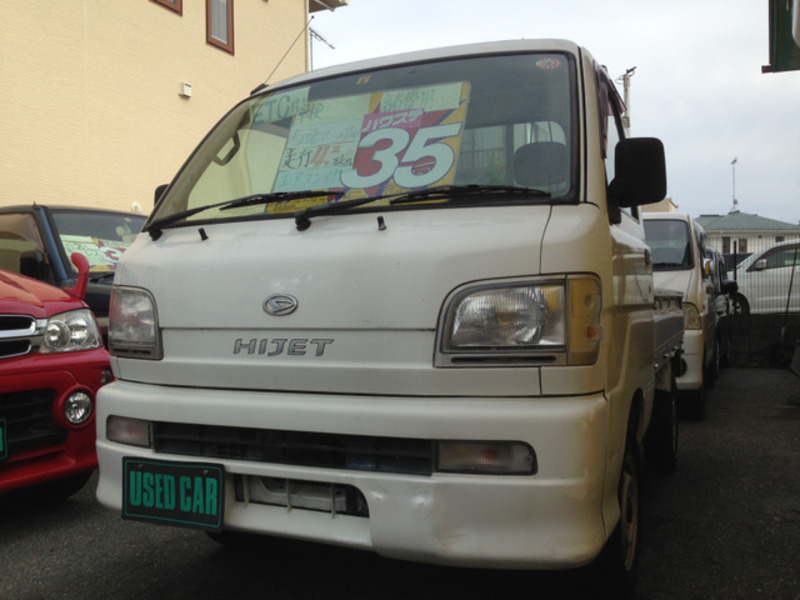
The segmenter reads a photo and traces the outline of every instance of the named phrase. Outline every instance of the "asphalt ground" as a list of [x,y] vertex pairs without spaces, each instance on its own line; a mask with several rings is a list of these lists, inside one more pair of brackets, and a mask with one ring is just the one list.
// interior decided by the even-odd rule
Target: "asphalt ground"
[[673,599],[751,599],[800,600],[800,399],[800,378],[789,369],[724,368],[714,390],[708,393],[707,419],[699,422],[680,421],[679,467],[672,477],[649,475],[643,489],[643,532],[640,579],[637,598],[650,600]]
[[[119,515],[100,507],[95,498],[96,474],[86,487],[68,501],[47,507],[0,499],[0,600],[63,600],[103,598],[126,600],[261,598],[376,600],[480,600],[521,596],[547,600],[569,600],[595,597],[572,572],[536,573],[452,569],[386,560],[369,553],[270,539],[254,551],[240,553],[224,548],[197,531],[120,520]],[[800,403],[800,378],[788,369],[725,368],[715,389],[709,393],[706,420],[680,422],[680,455],[677,472],[669,476],[646,472],[642,481],[641,561],[636,600],[800,600]]]

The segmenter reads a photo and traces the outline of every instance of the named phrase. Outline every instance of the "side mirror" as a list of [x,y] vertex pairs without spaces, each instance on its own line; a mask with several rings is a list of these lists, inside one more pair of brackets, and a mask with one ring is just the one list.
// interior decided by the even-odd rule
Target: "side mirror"
[[20,255],[20,274],[48,283],[52,283],[52,277],[50,277],[45,254],[39,250],[24,251]]
[[162,184],[157,186],[155,190],[154,197],[154,206],[158,205],[159,200],[166,190],[169,184]]
[[64,290],[82,300],[85,298],[88,281],[88,276],[90,267],[88,261],[84,255],[77,252],[75,252],[70,255],[71,262],[78,268],[78,277],[75,286]]
[[722,282],[722,287],[721,289],[723,294],[732,294],[738,292],[738,285],[737,281],[733,280],[726,280]]
[[757,271],[761,271],[766,269],[767,267],[767,260],[765,259],[760,259],[756,261],[755,262],[751,268],[751,270]]
[[627,138],[619,141],[615,149],[615,177],[609,185],[609,196],[613,203],[621,207],[631,207],[659,202],[665,198],[667,189],[666,178],[666,164],[663,143],[655,138]]

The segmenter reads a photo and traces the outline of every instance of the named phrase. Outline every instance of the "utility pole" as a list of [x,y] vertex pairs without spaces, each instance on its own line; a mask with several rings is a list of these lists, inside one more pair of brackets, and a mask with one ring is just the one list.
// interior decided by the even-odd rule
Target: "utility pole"
[[628,69],[617,81],[621,81],[623,85],[623,99],[625,106],[625,111],[622,117],[624,130],[625,130],[626,137],[630,135],[630,126],[631,122],[630,115],[630,81],[636,69],[636,66]]

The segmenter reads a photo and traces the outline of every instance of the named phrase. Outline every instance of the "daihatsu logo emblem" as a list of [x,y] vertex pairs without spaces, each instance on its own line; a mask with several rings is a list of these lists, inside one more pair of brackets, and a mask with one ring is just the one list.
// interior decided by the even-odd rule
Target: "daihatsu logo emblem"
[[277,294],[271,296],[266,299],[263,305],[263,309],[269,314],[275,316],[284,316],[290,314],[296,310],[298,305],[297,299],[293,296],[286,294]]

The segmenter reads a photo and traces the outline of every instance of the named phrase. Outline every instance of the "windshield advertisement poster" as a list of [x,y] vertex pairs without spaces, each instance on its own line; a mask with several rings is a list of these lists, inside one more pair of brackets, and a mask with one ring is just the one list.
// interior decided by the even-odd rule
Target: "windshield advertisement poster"
[[[295,97],[291,103],[296,109],[283,153],[274,188],[276,193],[329,188],[332,199],[338,200],[390,194],[437,185],[452,184],[468,101],[469,84],[461,82],[441,85],[386,91],[306,103],[296,97],[302,90],[291,92]],[[263,103],[254,117],[255,122],[274,120],[275,110],[270,104],[282,100],[273,96]],[[271,206],[270,213],[301,209],[319,203],[319,199],[309,199]]]
[[68,255],[77,252],[83,254],[89,262],[91,271],[114,271],[121,255],[125,249],[119,241],[115,242],[87,236],[67,235],[62,235],[61,237],[64,248]]

